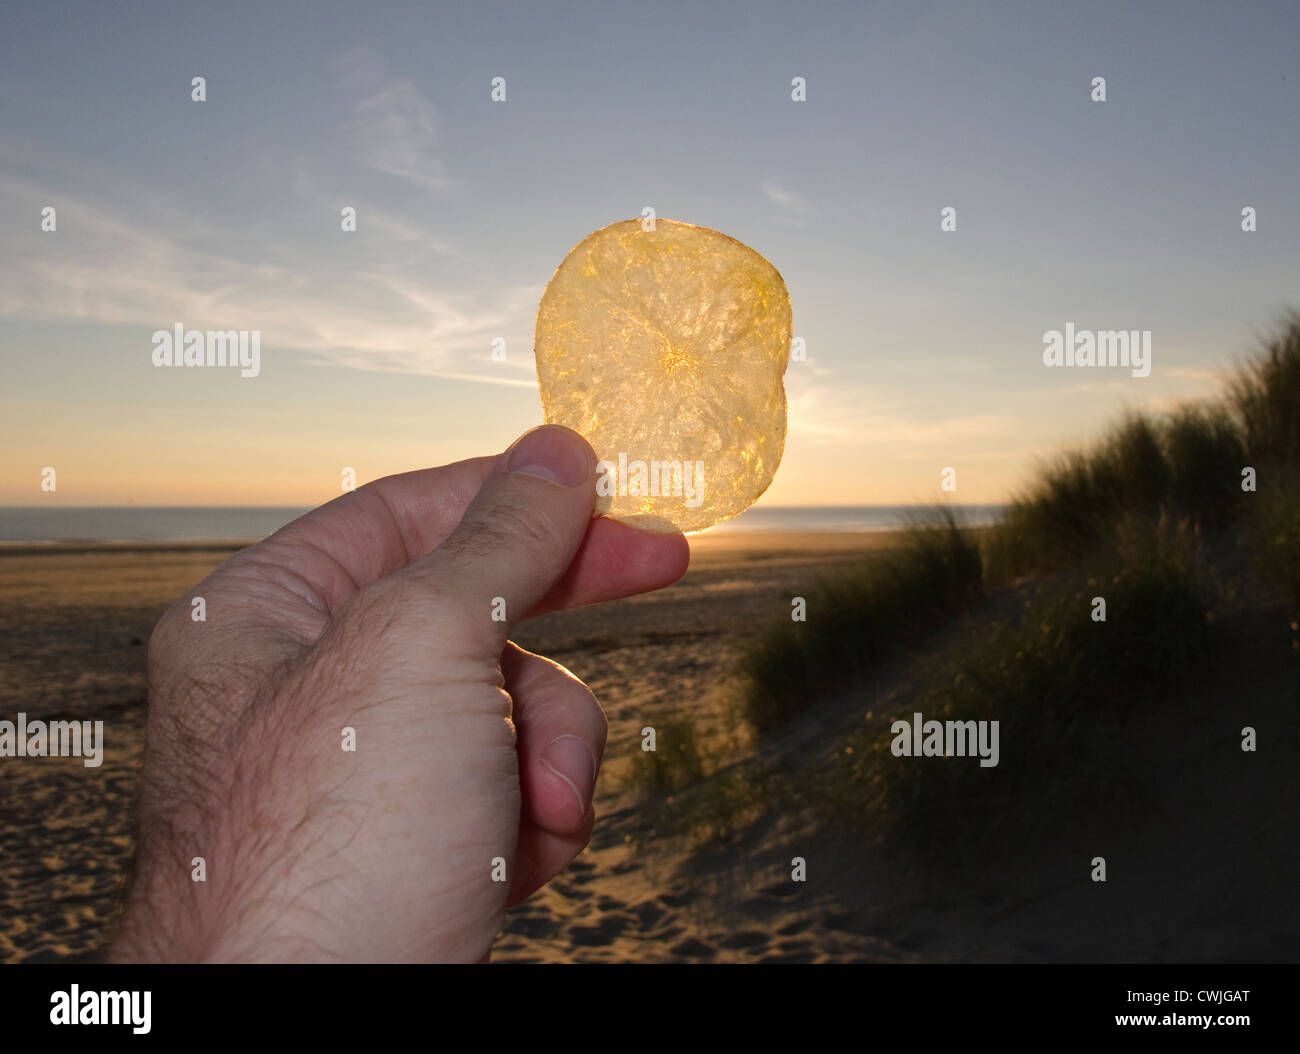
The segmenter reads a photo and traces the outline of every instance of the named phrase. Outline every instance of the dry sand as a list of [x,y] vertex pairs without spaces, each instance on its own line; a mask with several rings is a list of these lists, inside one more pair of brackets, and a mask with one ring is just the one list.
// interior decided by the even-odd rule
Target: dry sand
[[[781,798],[726,826],[725,837],[674,827],[671,805],[710,798],[649,790],[634,770],[645,725],[662,731],[687,718],[723,775],[758,773],[766,765],[792,775],[833,763],[845,733],[907,701],[935,656],[924,648],[878,682],[826,700],[756,746],[736,717],[737,663],[747,638],[770,620],[789,618],[791,596],[811,593],[815,581],[886,553],[896,536],[732,530],[696,536],[689,574],[670,589],[597,607],[557,613],[519,627],[517,643],[563,662],[594,689],[609,715],[609,744],[596,793],[597,823],[590,847],[557,880],[511,912],[493,955],[496,961],[1293,961],[1300,946],[1300,910],[1292,882],[1300,857],[1293,812],[1300,785],[1287,744],[1296,742],[1295,674],[1283,685],[1267,663],[1250,661],[1234,675],[1235,698],[1201,716],[1153,713],[1125,737],[1159,794],[1146,814],[1114,817],[1099,839],[1062,826],[1062,846],[1044,854],[1039,869],[994,874],[991,885],[964,874],[946,885],[868,847],[860,833]],[[79,759],[0,759],[0,957],[10,962],[92,959],[109,934],[131,856],[135,776],[144,742],[146,640],[163,609],[218,564],[232,548],[136,546],[102,549],[0,548],[0,716],[104,720],[107,745],[101,768],[85,768]],[[1264,731],[1273,747],[1245,756],[1234,746],[1245,717]],[[1266,639],[1285,623],[1259,616],[1260,657],[1294,646]],[[1100,847],[1116,873],[1104,886],[1089,881],[1089,860]],[[794,856],[808,861],[807,882],[790,881]]]
[[[721,742],[735,743],[729,677],[742,643],[764,620],[788,616],[791,595],[807,592],[813,580],[886,548],[890,535],[786,533],[734,529],[695,537],[690,571],[679,584],[658,593],[545,617],[520,627],[515,640],[566,665],[593,687],[610,717],[608,760],[597,789],[598,826],[591,846],[563,876],[511,913],[494,957],[499,961],[633,960],[892,959],[916,955],[886,939],[857,931],[857,915],[826,901],[827,889],[804,897],[788,880],[788,864],[766,840],[776,833],[758,830],[749,846],[710,856],[647,828],[654,811],[626,785],[627,759],[639,746],[642,727],[686,716]],[[141,756],[145,709],[145,642],[164,608],[225,558],[230,546],[6,547],[0,553],[0,717],[104,719],[106,746],[102,767],[86,769],[79,758],[0,759],[0,898],[6,908],[0,930],[0,957],[8,961],[54,961],[91,957],[107,937],[131,856],[135,773]]]

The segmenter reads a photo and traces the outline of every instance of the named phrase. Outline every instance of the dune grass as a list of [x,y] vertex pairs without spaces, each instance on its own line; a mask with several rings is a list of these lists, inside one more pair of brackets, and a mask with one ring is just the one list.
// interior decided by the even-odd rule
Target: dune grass
[[1249,456],[1264,464],[1277,464],[1300,467],[1300,313],[1293,312],[1287,324],[1271,339],[1266,342],[1263,353],[1237,371],[1228,388],[1228,403],[1243,434],[1245,448]]
[[702,780],[710,768],[701,736],[689,720],[666,720],[657,723],[655,729],[655,750],[644,750],[639,741],[631,754],[626,787],[648,796],[670,794],[675,790]]
[[[996,525],[977,536],[950,519],[911,530],[904,548],[810,592],[807,623],[781,622],[758,634],[743,661],[744,715],[757,733],[766,734],[833,696],[861,702],[863,686],[905,651],[930,648],[933,673],[890,719],[999,720],[1002,756],[997,768],[980,768],[977,758],[894,758],[887,723],[862,729],[840,743],[817,795],[834,823],[859,823],[874,836],[924,856],[933,851],[984,858],[1044,824],[1118,807],[1134,787],[1114,747],[1135,717],[1159,716],[1213,691],[1215,664],[1232,647],[1215,620],[1228,595],[1265,613],[1280,590],[1300,609],[1300,315],[1292,315],[1255,359],[1236,371],[1220,400],[1158,416],[1131,413],[1094,447],[1065,454],[1048,465]],[[956,632],[966,642],[937,649],[935,632],[965,615]],[[1107,620],[1094,621],[1093,597],[1106,598]],[[1010,603],[1020,606],[1015,616],[986,621]],[[1242,486],[1246,469],[1254,470],[1256,489]]]
[[790,800],[791,783],[781,771],[763,764],[735,765],[741,754],[734,746],[703,734],[689,718],[662,721],[656,725],[656,750],[643,750],[640,741],[631,752],[621,780],[622,790],[635,796],[642,806],[649,806],[652,822],[634,834],[640,847],[650,850],[656,847],[656,840],[663,834],[681,837],[696,846],[726,843],[776,800]]
[[[1131,786],[1114,743],[1134,713],[1175,705],[1207,677],[1215,661],[1211,588],[1202,576],[1200,544],[1186,527],[1134,518],[1122,524],[1114,550],[1071,579],[1059,581],[1024,602],[1016,617],[989,625],[949,656],[915,697],[888,715],[887,724],[921,712],[926,720],[999,721],[1000,758],[996,767],[980,768],[977,758],[894,757],[891,736],[874,727],[854,733],[837,768],[828,774],[824,798],[838,819],[855,819],[882,840],[891,840],[928,860],[962,864],[966,853],[987,854],[993,846],[1045,837],[1079,814],[1124,802]],[[1105,622],[1094,619],[1096,596],[1106,599]]]
[[986,586],[1002,585],[1023,577],[1070,566],[1105,544],[1119,520],[1136,513],[1152,517],[1167,513],[1206,529],[1217,530],[1239,519],[1250,508],[1251,494],[1242,489],[1243,469],[1277,474],[1300,466],[1300,315],[1293,314],[1253,360],[1242,366],[1228,382],[1226,396],[1214,403],[1180,409],[1160,419],[1133,413],[1091,450],[1070,452],[1043,466],[1037,481],[1015,501],[985,540]]
[[1300,610],[1300,471],[1284,475],[1259,495],[1247,525],[1247,538],[1254,555],[1254,566],[1262,578],[1286,592],[1295,612]]
[[1208,528],[1219,528],[1239,515],[1243,499],[1241,470],[1246,465],[1241,431],[1228,411],[1220,406],[1203,409],[1185,409],[1172,414],[1164,427],[1164,440],[1167,462],[1170,468],[1169,488],[1164,500],[1174,513]]
[[[1158,416],[1131,413],[1094,447],[1071,452],[1044,466],[1037,481],[987,531],[967,531],[946,511],[907,530],[903,545],[808,590],[806,622],[783,619],[757,633],[740,665],[741,716],[761,738],[832,699],[867,710],[863,690],[908,654],[924,653],[926,660],[895,693],[892,712],[824,745],[832,763],[807,765],[759,752],[746,767],[720,763],[690,729],[664,730],[669,750],[633,759],[633,782],[671,803],[672,828],[716,841],[766,809],[799,805],[932,865],[977,866],[1135,802],[1141,787],[1122,748],[1134,723],[1232,699],[1218,671],[1271,660],[1241,650],[1259,646],[1257,637],[1224,629],[1229,606],[1246,622],[1277,618],[1279,593],[1300,615],[1300,315],[1293,315],[1255,359],[1236,371],[1220,400]],[[999,765],[981,768],[977,758],[895,757],[890,724],[920,712],[926,720],[999,721]],[[1106,599],[1106,620],[1095,619],[1097,596]],[[1242,486],[1244,469],[1254,469],[1255,489]],[[950,627],[949,644],[934,639]]]
[[745,666],[746,685],[744,715],[758,733],[770,732],[815,701],[818,695],[876,673],[885,663],[979,599],[982,572],[978,547],[970,532],[960,526],[949,511],[939,511],[932,520],[911,526],[900,549],[868,562],[858,572],[817,583],[806,598],[806,621],[782,621],[761,631],[751,646]]
[[1225,407],[1184,408],[1159,421],[1142,414],[1129,415],[1105,440],[1088,452],[1073,451],[1044,467],[1039,481],[1007,510],[1001,522],[986,535],[985,555],[990,585],[1003,585],[1028,575],[1046,573],[1075,564],[1105,545],[1121,521],[1135,514],[1155,519],[1165,512],[1196,525],[1214,529],[1236,518],[1241,507],[1241,474],[1245,457],[1240,426]]

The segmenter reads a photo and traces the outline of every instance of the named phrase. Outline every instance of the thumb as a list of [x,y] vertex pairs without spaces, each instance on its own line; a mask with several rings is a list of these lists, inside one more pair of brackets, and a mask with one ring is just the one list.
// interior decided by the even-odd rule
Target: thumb
[[410,567],[407,573],[415,585],[436,595],[462,656],[497,659],[513,626],[549,592],[569,567],[587,531],[594,510],[596,456],[587,442],[575,432],[559,426],[543,426],[526,433],[508,449],[467,508],[459,525],[436,550]]

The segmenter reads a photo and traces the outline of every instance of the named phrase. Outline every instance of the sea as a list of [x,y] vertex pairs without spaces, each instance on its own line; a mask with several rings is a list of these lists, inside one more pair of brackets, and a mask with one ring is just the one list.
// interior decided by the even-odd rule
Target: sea
[[[114,543],[239,542],[263,538],[309,510],[305,507],[203,507],[197,506],[175,507],[0,507],[0,543]],[[731,521],[715,526],[711,531],[758,530],[787,531],[888,531],[931,517],[938,508],[950,510],[961,524],[980,527],[995,521],[1004,505],[950,505],[939,506],[907,505],[841,506],[755,506]]]

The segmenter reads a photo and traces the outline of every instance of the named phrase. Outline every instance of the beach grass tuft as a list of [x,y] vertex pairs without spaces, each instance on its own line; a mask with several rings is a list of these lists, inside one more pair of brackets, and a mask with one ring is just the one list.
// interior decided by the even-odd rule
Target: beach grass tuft
[[743,714],[759,733],[771,731],[814,703],[819,695],[869,676],[979,599],[981,591],[981,561],[979,548],[971,532],[960,525],[950,510],[938,509],[930,519],[910,525],[900,549],[866,563],[857,572],[817,583],[806,598],[806,621],[783,620],[761,630],[749,649],[744,669],[747,684]]
[[[1160,416],[1131,412],[1091,448],[1067,452],[1043,466],[1037,479],[990,529],[965,531],[951,517],[909,530],[905,544],[853,575],[819,585],[808,598],[808,622],[778,622],[756,636],[741,664],[745,715],[756,734],[768,736],[816,706],[868,706],[881,674],[905,654],[912,660],[907,679],[895,679],[886,714],[829,744],[834,761],[820,773],[817,797],[834,824],[856,824],[870,837],[932,860],[934,850],[985,860],[1001,846],[1025,843],[1043,823],[1080,822],[1130,801],[1141,781],[1116,747],[1135,721],[1159,720],[1212,697],[1218,707],[1234,705],[1218,671],[1276,659],[1244,654],[1259,641],[1224,629],[1223,620],[1275,624],[1283,595],[1292,619],[1300,602],[1300,315],[1291,315],[1253,360],[1236,370],[1218,401],[1178,408]],[[890,728],[918,713],[940,722],[999,721],[1002,756],[993,768],[968,757],[920,757],[895,755]]]

